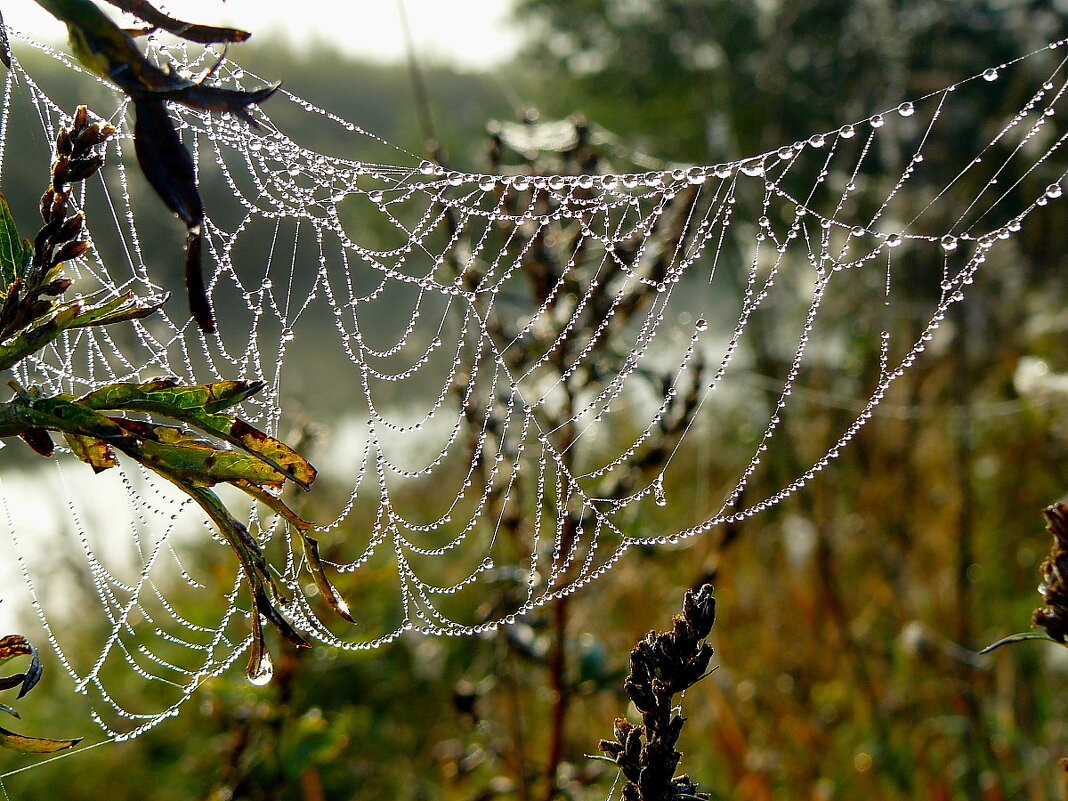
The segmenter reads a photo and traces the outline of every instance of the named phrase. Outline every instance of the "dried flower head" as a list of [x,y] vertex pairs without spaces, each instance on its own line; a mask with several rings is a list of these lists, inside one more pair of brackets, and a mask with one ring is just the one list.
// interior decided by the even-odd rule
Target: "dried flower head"
[[673,705],[673,696],[686,690],[706,675],[713,650],[704,640],[710,633],[715,617],[715,602],[710,585],[705,585],[698,590],[686,592],[682,614],[674,617],[671,631],[663,633],[650,632],[631,652],[631,669],[623,687],[643,718],[642,725],[635,725],[622,718],[616,719],[614,727],[615,740],[601,740],[599,749],[620,767],[627,781],[623,789],[623,798],[627,801],[667,801],[684,798],[708,798],[707,794],[699,793],[687,774],[674,776],[682,755],[675,747],[685,721]]
[[1035,610],[1032,617],[1033,625],[1043,627],[1051,639],[1064,644],[1068,635],[1068,508],[1059,503],[1045,509],[1044,513],[1047,519],[1047,530],[1052,534],[1054,541],[1049,554],[1040,565],[1042,580],[1039,589],[1046,605]]

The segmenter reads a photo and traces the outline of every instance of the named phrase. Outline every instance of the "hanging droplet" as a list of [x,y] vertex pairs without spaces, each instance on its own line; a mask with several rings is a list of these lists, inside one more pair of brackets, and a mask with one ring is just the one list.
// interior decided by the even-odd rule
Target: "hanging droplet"
[[376,190],[368,193],[368,198],[372,203],[377,204],[382,203],[384,195],[381,191]]
[[915,111],[914,105],[910,102],[905,102],[898,106],[897,112],[901,117],[909,117],[913,115]]
[[492,191],[496,186],[496,179],[492,176],[484,176],[479,179],[478,185],[481,190],[485,192]]
[[657,506],[663,507],[667,505],[667,500],[663,484],[663,480],[661,475],[654,483],[653,488],[654,501]]
[[901,245],[903,241],[902,235],[894,233],[890,234],[886,237],[886,242],[887,246],[891,248],[895,248]]
[[1014,233],[1020,231],[1022,227],[1022,221],[1018,218],[1014,218],[1007,224],[1008,230]]
[[264,649],[258,664],[254,667],[250,666],[247,675],[248,681],[255,686],[263,686],[267,684],[272,680],[274,673],[273,663],[268,652]]
[[707,320],[703,318],[699,318],[696,322],[695,327],[696,331],[701,332],[705,332],[708,328],[708,324]]
[[1062,187],[1058,184],[1050,184],[1046,189],[1045,194],[1047,198],[1054,199],[1059,198],[1063,192]]
[[782,160],[789,160],[795,157],[796,154],[792,147],[782,147],[778,149],[777,154],[778,158]]
[[870,125],[874,128],[879,128],[883,126],[885,121],[881,114],[877,114],[872,116],[869,120]]
[[428,160],[424,160],[420,162],[419,168],[420,172],[425,175],[432,175],[435,171],[435,164]]
[[808,142],[811,147],[818,148],[822,148],[825,144],[825,138],[822,134],[818,134],[810,137]]
[[940,242],[943,249],[948,252],[954,251],[958,246],[958,241],[956,237],[948,234],[943,236]]
[[729,165],[721,164],[714,167],[714,173],[717,178],[724,179],[729,177],[731,173],[731,169]]
[[997,80],[999,76],[998,70],[994,68],[987,68],[982,74],[982,78],[986,81],[991,82]]
[[519,175],[514,178],[512,182],[513,187],[518,190],[526,190],[530,184],[529,178],[523,175]]
[[707,177],[704,169],[697,167],[691,167],[686,173],[686,179],[691,184],[698,185],[704,183]]
[[865,233],[865,229],[861,226],[856,226],[851,229],[851,235],[854,237],[862,237]]
[[855,130],[852,124],[848,124],[843,126],[839,129],[839,136],[846,139],[852,138],[855,134]]

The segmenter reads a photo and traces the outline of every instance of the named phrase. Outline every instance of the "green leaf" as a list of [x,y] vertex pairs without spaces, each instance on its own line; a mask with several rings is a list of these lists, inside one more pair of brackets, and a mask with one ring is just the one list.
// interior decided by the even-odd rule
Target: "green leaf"
[[70,748],[80,742],[82,738],[66,740],[57,740],[29,737],[15,733],[0,727],[0,747],[29,754],[46,754],[53,753]]
[[[286,477],[261,459],[241,452],[217,449],[192,437],[188,432],[168,426],[149,426],[158,440],[146,439],[123,450],[154,469],[166,472],[190,484],[206,486],[243,480],[254,484],[281,487]],[[139,437],[146,434],[140,428],[136,433]],[[122,421],[125,428],[130,429],[127,423],[134,421]]]
[[13,337],[4,345],[0,346],[0,369],[8,369],[57,338],[68,328],[77,317],[80,310],[80,306],[74,305],[62,309],[46,322],[31,330],[22,332],[17,336]]
[[258,457],[279,473],[306,489],[315,480],[316,470],[301,456],[288,446],[239,419],[217,412],[246,400],[264,387],[260,381],[222,381],[203,385],[181,386],[172,380],[167,379],[141,384],[111,384],[87,394],[81,400],[93,409],[113,411],[141,411],[186,423]]
[[297,531],[304,547],[305,557],[314,582],[320,593],[337,615],[348,622],[356,624],[355,619],[351,616],[348,605],[338,594],[326,575],[318,550],[318,541],[310,537],[302,530],[298,528]]
[[97,306],[82,310],[63,328],[79,328],[109,325],[114,323],[146,318],[156,312],[165,303],[166,297],[157,302],[146,305],[141,299],[137,298],[130,293],[125,293]]
[[0,194],[0,294],[6,295],[9,287],[15,280],[23,275],[33,255],[33,250],[29,241],[20,238],[8,203],[2,194]]

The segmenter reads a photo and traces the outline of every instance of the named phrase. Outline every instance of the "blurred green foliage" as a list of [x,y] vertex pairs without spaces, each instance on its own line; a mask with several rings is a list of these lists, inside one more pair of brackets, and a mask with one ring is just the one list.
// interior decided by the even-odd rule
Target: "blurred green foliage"
[[[560,792],[563,798],[605,798],[615,774],[610,766],[586,759],[626,705],[621,685],[631,644],[651,628],[663,628],[685,588],[710,579],[717,584],[716,673],[685,697],[684,767],[704,788],[741,801],[804,799],[1049,799],[1066,790],[1056,760],[1068,751],[1062,653],[1043,644],[1024,644],[978,661],[971,651],[1023,626],[1036,602],[1037,564],[1048,545],[1039,510],[1065,493],[1068,422],[1062,393],[1022,392],[1016,379],[1023,357],[1039,359],[1048,376],[1068,372],[1063,276],[1068,228],[1051,214],[1034,216],[1021,236],[997,250],[948,329],[893,389],[873,422],[807,490],[748,522],[713,532],[685,548],[633,551],[609,576],[572,599],[566,644],[570,705]],[[249,688],[238,670],[207,682],[181,716],[130,744],[108,746],[6,779],[11,798],[216,799],[542,799],[552,690],[548,669],[553,619],[545,610],[493,635],[463,639],[409,637],[372,653],[280,652],[272,685]],[[531,37],[528,50],[504,75],[549,115],[582,111],[631,145],[668,158],[713,162],[767,150],[961,79],[1065,35],[1066,12],[1055,2],[967,2],[863,0],[795,4],[733,0],[520,0],[518,12]],[[251,68],[274,75],[282,62],[287,88],[418,152],[416,113],[409,103],[381,100],[409,97],[404,71],[356,64],[317,48],[286,56],[250,45],[241,58]],[[865,379],[845,365],[794,395],[795,416],[767,480],[773,489],[821,454],[815,432],[839,430],[853,418]],[[448,149],[473,165],[479,121],[502,114],[504,105],[489,79],[433,69],[427,78]],[[1024,89],[1002,81],[951,123],[963,150],[990,137],[992,123],[1014,113]],[[392,575],[360,573],[361,620],[390,613]],[[717,458],[729,463],[742,447],[725,419],[713,455],[693,456],[694,493],[721,491],[700,479]],[[773,375],[779,356],[769,330],[752,356]],[[308,130],[297,137],[325,153],[340,145]],[[856,308],[830,310],[847,331]],[[856,353],[869,353],[876,343],[854,341]],[[52,697],[67,705],[63,686],[52,685]],[[315,496],[300,511],[315,520]],[[203,560],[222,558],[206,546]]]

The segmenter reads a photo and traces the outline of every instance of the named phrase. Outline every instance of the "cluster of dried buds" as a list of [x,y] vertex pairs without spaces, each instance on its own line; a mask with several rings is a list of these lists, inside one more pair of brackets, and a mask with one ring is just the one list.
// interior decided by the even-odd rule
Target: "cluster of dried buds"
[[30,263],[18,265],[22,274],[4,277],[8,288],[0,309],[0,342],[26,328],[35,320],[49,313],[56,306],[53,299],[63,294],[70,286],[70,279],[57,277],[64,262],[82,255],[89,248],[89,243],[80,238],[84,222],[82,213],[67,217],[70,185],[86,179],[96,173],[103,164],[103,158],[94,150],[117,130],[109,125],[89,124],[86,106],[79,106],[74,116],[72,127],[61,129],[56,138],[57,155],[52,167],[51,185],[41,198],[40,211],[44,224],[33,241],[32,250],[26,255]]
[[631,670],[623,688],[642,716],[642,725],[635,725],[622,718],[615,720],[615,740],[601,740],[599,749],[616,762],[627,780],[622,796],[627,801],[670,801],[683,798],[708,798],[707,794],[699,793],[687,774],[674,775],[682,755],[675,747],[685,721],[673,704],[673,696],[683,692],[706,675],[713,650],[704,640],[710,634],[715,618],[715,602],[710,585],[705,585],[698,590],[686,592],[682,614],[674,617],[672,631],[663,633],[650,632],[633,650],[630,658]]
[[1048,521],[1047,529],[1053,536],[1054,542],[1050,552],[1041,564],[1042,582],[1039,589],[1046,605],[1035,610],[1032,619],[1033,625],[1042,627],[1053,640],[1063,644],[1068,640],[1068,507],[1059,503],[1045,509],[1044,513]]

